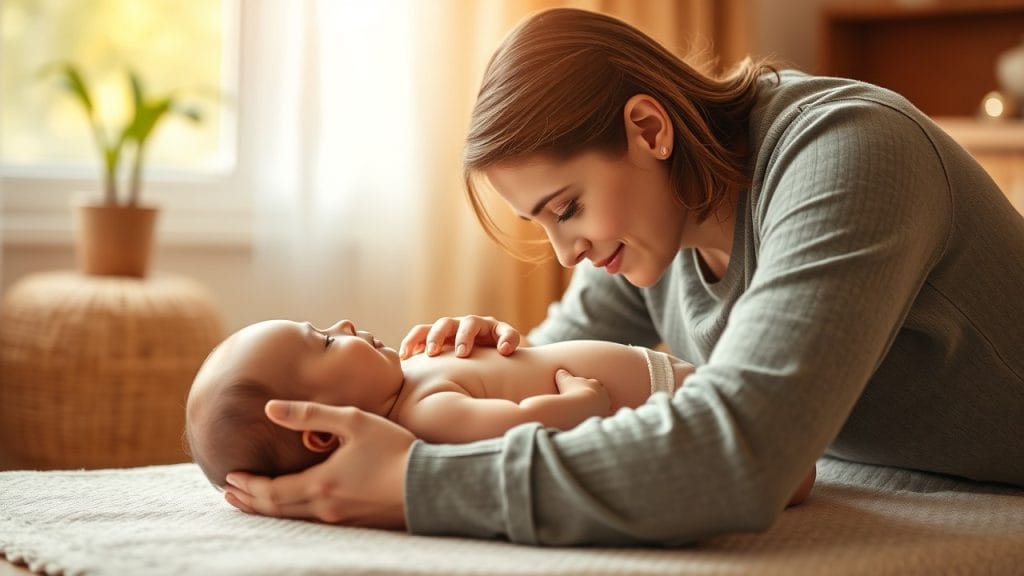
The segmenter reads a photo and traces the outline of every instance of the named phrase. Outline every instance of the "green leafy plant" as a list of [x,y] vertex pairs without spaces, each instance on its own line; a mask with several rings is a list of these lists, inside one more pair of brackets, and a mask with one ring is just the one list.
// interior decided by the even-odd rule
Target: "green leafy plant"
[[146,146],[154,130],[167,115],[176,114],[195,123],[202,122],[202,113],[197,107],[183,103],[181,97],[173,92],[160,95],[148,95],[138,74],[130,69],[127,74],[132,94],[133,112],[123,127],[112,130],[102,124],[97,112],[89,85],[79,68],[71,62],[60,62],[46,66],[42,72],[44,78],[56,77],[61,87],[79,103],[87,117],[103,164],[104,204],[119,205],[119,175],[122,162],[129,151],[134,154],[130,174],[128,195],[125,204],[133,206],[138,204],[141,191]]

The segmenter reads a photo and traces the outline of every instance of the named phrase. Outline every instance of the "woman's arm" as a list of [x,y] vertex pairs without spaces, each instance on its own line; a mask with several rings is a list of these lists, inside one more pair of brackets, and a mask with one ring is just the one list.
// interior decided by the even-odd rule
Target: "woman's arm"
[[[759,246],[757,268],[744,295],[733,306],[728,323],[709,358],[672,398],[657,396],[644,406],[558,434],[535,426],[518,426],[501,439],[450,449],[418,442],[410,453],[406,507],[410,530],[416,533],[500,536],[521,543],[556,545],[690,542],[722,533],[765,529],[773,522],[818,455],[834,440],[873,372],[879,366],[929,271],[943,251],[951,220],[949,192],[941,162],[918,126],[899,112],[857,99],[801,111],[801,118],[790,126],[765,178],[765,211],[755,214]],[[439,483],[436,478],[458,478],[457,482]]]

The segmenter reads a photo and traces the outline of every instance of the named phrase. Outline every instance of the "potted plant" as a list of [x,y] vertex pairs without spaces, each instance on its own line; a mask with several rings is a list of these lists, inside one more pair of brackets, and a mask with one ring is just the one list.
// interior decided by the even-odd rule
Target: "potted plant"
[[[78,206],[76,216],[76,255],[80,271],[87,274],[145,277],[148,268],[157,213],[157,208],[142,204],[140,200],[146,146],[155,129],[168,114],[177,114],[197,123],[203,119],[197,108],[183,104],[175,92],[154,96],[146,94],[141,78],[133,71],[126,72],[132,94],[132,112],[121,128],[112,130],[102,124],[94,104],[93,93],[79,68],[71,62],[61,62],[49,66],[43,70],[45,77],[56,77],[61,85],[81,106],[87,118],[102,161],[103,196],[101,203]],[[133,155],[127,193],[122,192],[121,174],[123,163],[129,153]]]

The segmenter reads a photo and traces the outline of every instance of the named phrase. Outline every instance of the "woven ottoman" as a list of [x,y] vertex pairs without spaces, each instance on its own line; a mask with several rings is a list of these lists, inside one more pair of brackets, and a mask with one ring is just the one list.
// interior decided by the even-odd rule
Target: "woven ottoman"
[[189,460],[182,443],[185,399],[192,379],[205,357],[223,336],[222,323],[210,295],[197,283],[181,276],[155,275],[145,279],[107,276],[85,276],[70,272],[52,272],[26,276],[9,289],[0,308],[0,468],[101,468],[173,463]]

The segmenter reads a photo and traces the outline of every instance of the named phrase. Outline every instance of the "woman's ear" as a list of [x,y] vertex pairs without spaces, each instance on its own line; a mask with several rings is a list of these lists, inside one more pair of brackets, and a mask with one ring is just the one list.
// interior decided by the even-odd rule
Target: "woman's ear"
[[302,432],[302,441],[304,446],[310,451],[320,453],[332,451],[338,447],[339,441],[336,435],[325,432],[320,432],[307,430]]
[[624,106],[624,116],[625,128],[629,151],[632,154],[641,154],[661,160],[667,159],[671,154],[673,146],[673,126],[669,117],[665,110],[657,100],[650,95],[638,94],[631,97]]

